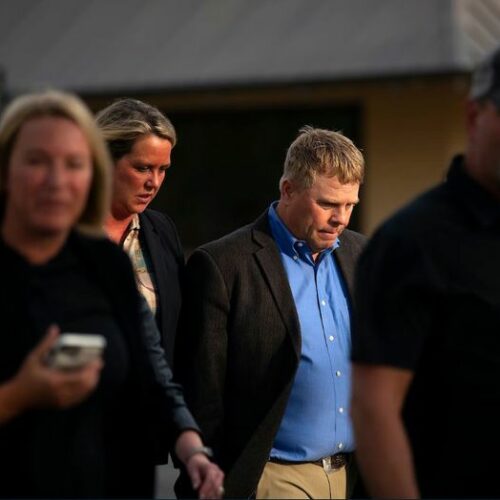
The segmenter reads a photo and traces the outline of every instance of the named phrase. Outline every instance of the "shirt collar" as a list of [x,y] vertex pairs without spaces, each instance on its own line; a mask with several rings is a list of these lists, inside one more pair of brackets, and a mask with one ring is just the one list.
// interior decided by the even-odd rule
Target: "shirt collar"
[[500,202],[488,192],[473,179],[466,171],[464,167],[464,156],[458,155],[453,160],[447,176],[447,182],[453,193],[458,198],[459,202],[466,206],[469,211],[477,220],[482,225],[486,227],[493,225],[500,221]]
[[140,225],[139,218],[138,214],[134,214],[130,222],[121,239],[120,244],[123,248],[129,248],[133,241],[137,240],[139,236]]
[[140,229],[140,225],[139,216],[136,212],[133,216],[129,225],[129,231],[135,230],[139,230]]
[[[276,210],[279,201],[275,201],[270,205],[268,213],[269,224],[274,238],[281,252],[291,257],[297,256],[312,262],[312,253],[306,241],[298,239],[293,235],[281,219]],[[340,246],[340,241],[338,237],[333,246],[320,252],[320,258],[332,253],[337,248]]]

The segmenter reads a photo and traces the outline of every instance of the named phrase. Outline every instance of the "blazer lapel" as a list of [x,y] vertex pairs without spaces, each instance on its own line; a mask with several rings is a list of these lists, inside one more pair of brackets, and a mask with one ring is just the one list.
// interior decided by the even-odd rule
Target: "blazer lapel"
[[355,272],[356,262],[349,238],[341,236],[341,245],[333,252],[346,283],[351,298],[353,297],[354,289]]
[[155,228],[149,219],[142,214],[140,216],[141,232],[150,257],[156,283],[156,292],[158,297],[157,306],[158,317],[163,314],[168,314],[168,308],[162,307],[160,306],[169,302],[166,296],[167,295],[169,288],[167,280],[167,273],[164,267],[164,263],[162,257],[162,245],[158,234]]
[[291,339],[297,359],[300,359],[301,347],[300,325],[288,280],[281,260],[280,255],[269,228],[267,221],[267,210],[255,223],[252,232],[253,239],[260,247],[255,253],[255,257],[261,269],[264,278],[271,292],[280,315],[290,335]]

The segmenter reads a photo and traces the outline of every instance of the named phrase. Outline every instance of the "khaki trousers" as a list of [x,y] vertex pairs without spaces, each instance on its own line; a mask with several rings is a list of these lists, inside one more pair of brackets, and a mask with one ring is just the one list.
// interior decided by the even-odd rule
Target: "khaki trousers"
[[346,466],[333,471],[327,472],[320,466],[311,463],[293,464],[283,464],[268,462],[265,467],[257,488],[256,499],[346,499]]

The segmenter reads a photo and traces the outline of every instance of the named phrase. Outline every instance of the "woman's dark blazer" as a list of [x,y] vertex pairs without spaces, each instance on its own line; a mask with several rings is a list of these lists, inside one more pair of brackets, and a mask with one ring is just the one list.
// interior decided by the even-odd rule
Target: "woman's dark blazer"
[[157,309],[155,317],[161,336],[161,342],[170,366],[173,366],[173,349],[181,303],[181,279],[184,267],[184,255],[178,234],[174,223],[168,216],[154,210],[148,209],[139,215],[140,225],[140,246],[149,253],[154,274],[157,296]]

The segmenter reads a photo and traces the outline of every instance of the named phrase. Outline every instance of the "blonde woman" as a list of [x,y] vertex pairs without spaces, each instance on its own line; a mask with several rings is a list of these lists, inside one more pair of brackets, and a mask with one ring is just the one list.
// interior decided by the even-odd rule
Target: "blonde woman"
[[171,153],[177,141],[176,132],[171,122],[157,108],[138,100],[128,98],[118,100],[98,113],[96,119],[110,151],[114,164],[111,209],[105,221],[105,229],[109,237],[123,248],[131,258],[138,286],[154,315],[161,337],[161,343],[168,361],[172,366],[173,348],[181,300],[180,277],[184,264],[183,250],[174,223],[167,215],[147,208],[162,186],[167,172],[171,165]]
[[[176,454],[185,464],[201,496],[220,496],[222,474],[199,450],[202,445],[194,423],[180,398],[169,398],[164,387],[157,383],[143,345],[139,297],[129,260],[123,252],[100,234],[108,205],[111,163],[104,143],[90,113],[77,97],[58,92],[46,92],[19,97],[7,108],[0,121],[0,257],[4,267],[0,284],[0,308],[3,325],[0,336],[0,497],[144,497],[152,495],[152,472],[157,448],[166,448],[173,442]],[[61,331],[102,334],[108,343],[103,356],[81,368],[65,371],[48,367],[45,360]]]

